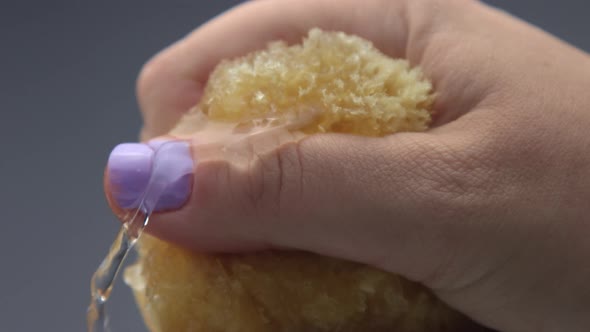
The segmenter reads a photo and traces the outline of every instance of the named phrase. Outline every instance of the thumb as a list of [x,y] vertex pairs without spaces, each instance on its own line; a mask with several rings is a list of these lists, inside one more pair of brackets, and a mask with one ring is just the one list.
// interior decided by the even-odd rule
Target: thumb
[[464,205],[460,198],[469,178],[453,176],[462,172],[459,151],[469,151],[470,141],[431,133],[401,133],[389,137],[373,138],[334,134],[316,135],[288,142],[277,140],[272,148],[260,149],[254,144],[239,150],[249,157],[236,157],[230,153],[212,153],[213,149],[193,141],[177,143],[176,147],[154,154],[154,143],[123,145],[113,149],[107,169],[106,190],[115,209],[128,208],[145,185],[159,160],[166,160],[166,167],[159,167],[157,172],[181,172],[170,177],[171,184],[159,193],[163,200],[154,205],[155,211],[147,231],[161,238],[192,249],[219,251],[253,250],[275,248],[297,249],[369,264],[421,281],[428,279],[450,260],[457,243],[451,234]]

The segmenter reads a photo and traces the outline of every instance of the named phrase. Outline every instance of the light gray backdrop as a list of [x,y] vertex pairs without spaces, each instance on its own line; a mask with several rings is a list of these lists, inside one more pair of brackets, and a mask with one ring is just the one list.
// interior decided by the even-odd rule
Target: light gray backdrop
[[[171,1],[94,1],[2,1],[0,8],[0,204],[0,331],[15,332],[57,331],[85,331],[85,311],[89,298],[89,278],[105,252],[118,227],[106,204],[102,190],[102,172],[109,151],[118,142],[135,140],[140,124],[134,93],[135,78],[144,61],[156,52],[210,18],[240,1]],[[590,4],[581,0],[541,1],[499,1],[488,1],[530,21],[586,50],[590,50],[590,25],[586,19]],[[128,291],[119,284],[111,308],[115,332],[144,331]]]

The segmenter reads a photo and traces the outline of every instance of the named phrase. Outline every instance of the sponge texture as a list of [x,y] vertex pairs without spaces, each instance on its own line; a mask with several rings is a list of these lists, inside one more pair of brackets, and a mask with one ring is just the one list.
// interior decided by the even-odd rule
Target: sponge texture
[[211,119],[239,122],[253,118],[268,118],[283,117],[289,113],[316,110],[318,115],[315,121],[301,129],[306,133],[327,132],[338,132],[374,136],[380,136],[402,131],[421,131],[426,129],[430,119],[429,108],[433,100],[431,83],[423,78],[420,69],[410,69],[408,61],[391,59],[377,50],[370,42],[358,37],[335,32],[329,33],[314,28],[301,45],[288,46],[282,42],[271,43],[267,49],[236,60],[222,62],[211,76],[200,107]]

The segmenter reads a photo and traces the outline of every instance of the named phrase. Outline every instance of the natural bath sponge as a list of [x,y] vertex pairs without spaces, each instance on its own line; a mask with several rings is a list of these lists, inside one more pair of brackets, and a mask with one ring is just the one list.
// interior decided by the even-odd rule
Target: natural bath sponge
[[250,118],[272,118],[290,113],[317,110],[318,114],[316,120],[301,129],[307,133],[336,132],[375,136],[381,136],[403,131],[424,131],[430,120],[429,108],[432,102],[431,83],[423,78],[419,69],[410,69],[407,61],[391,59],[374,48],[371,43],[360,38],[340,33],[327,33],[316,29],[311,31],[302,44],[289,47],[281,42],[271,43],[267,50],[256,52],[240,59],[222,62],[212,74],[199,109],[215,120],[238,122]]
[[[426,332],[458,331],[470,324],[465,318],[447,307],[422,286],[395,275],[364,265],[302,252],[269,251],[241,254],[206,254],[191,252],[145,235],[139,242],[139,261],[126,272],[126,280],[132,287],[146,323],[152,332],[218,332],[222,331],[251,332],[375,331]],[[430,122],[429,110],[433,100],[432,87],[419,70],[410,68],[408,62],[389,58],[361,38],[340,33],[324,32],[316,29],[311,31],[301,45],[288,46],[282,42],[273,43],[266,49],[235,60],[222,62],[211,75],[200,104],[191,112],[212,121],[237,124],[266,119],[287,122],[307,112],[313,113],[312,120],[304,122],[297,129],[307,134],[334,132],[371,136],[383,136],[402,131],[424,131]],[[172,133],[198,130],[188,115]]]

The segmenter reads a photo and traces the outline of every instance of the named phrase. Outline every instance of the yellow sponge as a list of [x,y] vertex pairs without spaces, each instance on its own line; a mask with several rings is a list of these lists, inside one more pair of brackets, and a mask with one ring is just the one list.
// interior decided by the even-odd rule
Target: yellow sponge
[[[147,325],[154,332],[216,332],[220,331],[253,332],[373,331],[426,332],[458,331],[469,321],[439,301],[424,287],[395,275],[364,265],[302,252],[269,251],[243,254],[205,254],[190,252],[146,235],[139,242],[139,261],[126,271],[125,278],[132,287]],[[358,37],[313,29],[301,45],[289,46],[281,42],[271,43],[267,49],[234,60],[222,62],[211,75],[200,104],[190,112],[212,121],[230,123],[244,123],[266,119],[289,121],[306,112],[314,113],[313,119],[297,128],[305,133],[334,132],[371,136],[382,136],[401,131],[424,131],[430,120],[429,109],[433,101],[432,86],[419,69],[411,69],[407,61],[390,59],[373,47],[371,43]],[[188,115],[172,133],[198,131]]]
[[402,131],[424,131],[430,120],[428,109],[433,101],[430,82],[424,79],[419,69],[410,69],[407,61],[391,59],[374,48],[369,41],[342,33],[327,33],[314,28],[302,45],[287,46],[283,41],[270,44],[267,50],[259,51],[237,60],[222,62],[212,74],[199,109],[215,120],[239,122],[251,118],[271,118],[295,112],[317,110],[319,114],[316,121],[300,129],[307,133],[326,132],[336,132],[375,136],[380,136]]

